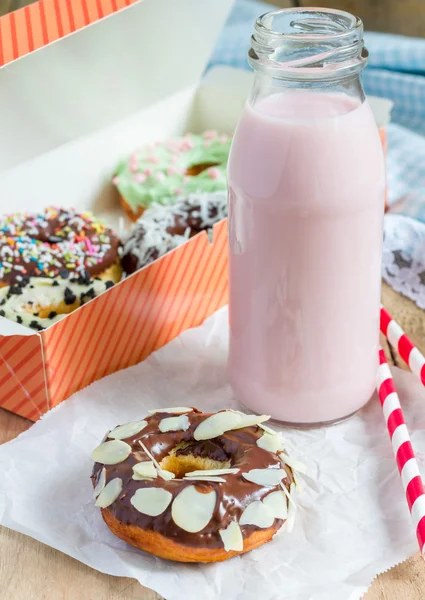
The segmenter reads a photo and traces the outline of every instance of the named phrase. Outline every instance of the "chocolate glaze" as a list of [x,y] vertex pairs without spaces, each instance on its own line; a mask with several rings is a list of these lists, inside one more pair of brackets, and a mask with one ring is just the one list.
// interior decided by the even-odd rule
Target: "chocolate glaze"
[[[257,446],[256,442],[265,432],[257,426],[247,427],[239,430],[231,431],[206,442],[196,442],[192,434],[201,422],[212,414],[201,413],[195,408],[188,416],[190,424],[188,430],[163,433],[159,431],[159,422],[164,418],[172,416],[168,413],[157,413],[144,419],[149,423],[141,432],[123,441],[131,445],[132,451],[126,460],[116,465],[106,465],[95,463],[91,477],[94,488],[105,465],[106,471],[106,483],[119,476],[123,482],[123,491],[119,498],[107,509],[120,521],[160,533],[166,537],[182,544],[193,547],[223,548],[223,543],[218,531],[226,528],[234,520],[239,520],[244,509],[252,502],[264,499],[268,494],[280,490],[280,486],[264,487],[246,480],[242,477],[242,473],[255,469],[282,468],[286,470],[288,476],[282,482],[288,490],[293,480],[290,468],[282,465],[278,456]],[[198,455],[221,460],[231,459],[231,468],[241,468],[238,474],[221,475],[226,481],[222,483],[179,480],[166,481],[159,477],[151,481],[147,480],[137,481],[132,479],[132,468],[137,462],[150,460],[139,443],[140,439],[154,457],[159,463],[180,442],[195,442],[193,449]],[[171,503],[161,515],[153,517],[140,513],[131,505],[130,500],[138,488],[160,487],[170,492],[174,498],[188,485],[195,485],[198,491],[216,490],[217,499],[213,516],[208,524],[201,532],[191,533],[184,531],[175,524],[171,516]],[[244,537],[248,537],[258,527],[251,526],[241,526]],[[284,521],[276,518],[273,527],[278,530]]]
[[113,232],[94,219],[87,213],[81,214],[72,209],[58,209],[50,207],[40,214],[20,213],[0,217],[0,285],[13,285],[25,278],[34,277],[78,277],[86,274],[90,277],[94,277],[102,273],[117,262],[118,258],[119,239]]
[[[127,241],[124,247],[121,262],[124,272],[128,275],[133,273],[142,267],[154,261],[162,255],[173,249],[177,246],[175,237],[167,234],[166,230],[157,232],[156,243],[152,244],[145,241],[149,236],[149,227],[152,227],[152,223],[147,224],[142,221],[143,217],[141,217],[134,227],[130,237]],[[154,227],[160,229],[160,225],[155,223]],[[142,256],[139,256],[139,249],[142,249]]]
[[194,443],[187,446],[176,451],[176,456],[185,455],[191,455],[203,458],[207,458],[218,461],[225,462],[231,458],[231,454],[227,453],[224,449],[224,444],[220,438],[216,438],[212,440],[196,441]]
[[185,231],[190,227],[190,237],[191,237],[202,231],[205,231],[211,228],[211,224],[219,220],[222,216],[219,211],[218,207],[210,203],[207,207],[206,219],[204,218],[200,204],[189,205],[189,203],[183,201],[177,205],[173,218],[174,222],[166,227],[166,231],[172,235],[184,235]]

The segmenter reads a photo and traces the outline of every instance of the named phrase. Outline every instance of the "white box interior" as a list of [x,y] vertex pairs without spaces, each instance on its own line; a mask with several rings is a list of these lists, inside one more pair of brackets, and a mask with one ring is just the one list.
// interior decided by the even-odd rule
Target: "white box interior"
[[[201,120],[194,116],[195,97],[199,80],[233,3],[229,0],[144,0],[128,8],[24,57],[0,69],[0,121],[2,132],[0,139],[0,211],[4,213],[22,210],[38,211],[51,204],[91,211],[114,227],[122,213],[117,204],[117,195],[111,184],[111,177],[117,162],[140,144],[186,132],[196,120],[201,128]],[[0,317],[0,335],[40,335],[28,328]]]
[[[101,129],[198,82],[234,0],[142,0],[131,6],[0,68],[0,173],[67,143]],[[9,206],[3,195],[0,200],[0,209]]]
[[[113,225],[117,226],[117,217],[123,214],[118,204],[118,196],[111,183],[113,173],[118,161],[129,155],[134,149],[151,141],[184,134],[189,131],[194,133],[213,128],[223,132],[232,132],[235,126],[246,96],[249,73],[222,67],[211,71],[200,86],[191,86],[98,132],[70,142],[17,166],[0,173],[0,197],[7,200],[7,205],[13,206],[13,210],[40,210],[50,204],[92,211]],[[235,85],[235,75],[239,75],[240,85]],[[232,88],[227,88],[227,82],[233,78]],[[0,200],[0,210],[6,206]]]
[[[7,204],[18,210],[38,211],[49,205],[72,206],[82,210],[90,210],[110,224],[116,227],[123,213],[118,203],[118,195],[111,183],[112,174],[119,160],[129,154],[137,147],[151,141],[184,134],[189,131],[198,132],[213,128],[223,132],[232,132],[244,103],[251,79],[250,74],[221,66],[210,72],[200,86],[192,86],[95,133],[68,143],[19,165],[0,173],[0,198],[7,198]],[[27,328],[0,317],[0,335],[38,335]],[[230,80],[234,81],[231,88],[227,85]]]

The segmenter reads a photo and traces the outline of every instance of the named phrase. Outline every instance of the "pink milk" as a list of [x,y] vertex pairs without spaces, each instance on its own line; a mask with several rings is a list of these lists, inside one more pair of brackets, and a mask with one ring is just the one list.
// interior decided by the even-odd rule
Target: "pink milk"
[[385,185],[383,153],[370,105],[341,93],[324,93],[307,90],[289,90],[271,95],[244,109],[234,139],[229,162],[230,340],[229,373],[235,395],[246,407],[285,422],[307,424],[336,421],[360,409],[374,392],[378,360],[381,249]]

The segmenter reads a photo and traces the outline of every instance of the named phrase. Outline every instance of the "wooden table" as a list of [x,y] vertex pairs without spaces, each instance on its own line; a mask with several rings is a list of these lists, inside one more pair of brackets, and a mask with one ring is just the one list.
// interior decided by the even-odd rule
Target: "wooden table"
[[[0,528],[0,598],[6,600],[136,600],[159,600],[159,596],[153,592],[142,587],[133,580],[108,576],[93,570],[71,558],[32,539],[5,528]],[[378,576],[363,600],[422,600],[425,596],[425,566],[418,554],[403,564],[383,575]],[[411,336],[414,342],[425,351],[425,314],[411,302],[403,298],[384,285],[383,294],[384,304],[401,325]],[[0,443],[10,440],[30,426],[30,422],[0,409]],[[399,366],[403,366],[400,360],[386,348],[389,358]]]

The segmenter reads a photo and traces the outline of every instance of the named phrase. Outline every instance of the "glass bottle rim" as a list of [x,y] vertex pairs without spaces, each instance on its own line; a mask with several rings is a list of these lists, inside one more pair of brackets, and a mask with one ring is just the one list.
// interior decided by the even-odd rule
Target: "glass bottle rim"
[[263,14],[256,20],[255,27],[261,28],[269,34],[278,38],[292,39],[298,41],[300,36],[300,33],[290,33],[275,31],[266,26],[266,19],[271,20],[275,17],[285,14],[306,14],[315,13],[323,15],[331,15],[345,19],[352,24],[352,27],[338,31],[334,33],[330,31],[326,33],[302,33],[303,39],[307,41],[323,40],[331,38],[334,39],[338,38],[349,37],[355,30],[359,30],[362,37],[363,31],[363,23],[360,18],[346,11],[331,8],[309,7],[293,7],[291,8],[277,9]]
[[[248,59],[251,66],[258,71],[265,71],[274,77],[285,79],[314,80],[333,80],[359,73],[367,64],[368,53],[363,43],[363,24],[360,18],[342,10],[327,8],[305,7],[293,7],[295,8],[277,9],[262,15],[255,22]],[[281,31],[274,28],[275,21],[282,21]]]

